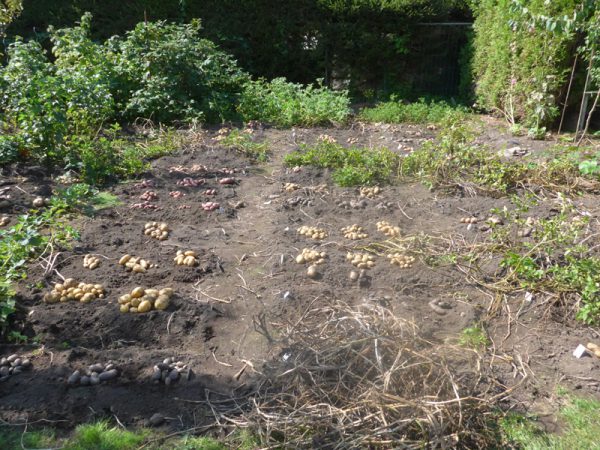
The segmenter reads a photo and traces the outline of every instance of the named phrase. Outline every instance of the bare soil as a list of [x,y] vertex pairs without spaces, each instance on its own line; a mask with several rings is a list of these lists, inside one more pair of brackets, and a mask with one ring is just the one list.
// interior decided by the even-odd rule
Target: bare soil
[[[516,296],[499,306],[480,287],[467,282],[463,273],[450,266],[430,268],[420,256],[411,268],[399,269],[380,256],[364,281],[350,281],[346,252],[370,243],[386,240],[376,229],[376,221],[385,220],[400,227],[404,236],[422,233],[438,236],[459,236],[472,243],[482,238],[484,232],[460,222],[463,217],[489,218],[490,210],[508,205],[508,198],[453,196],[431,191],[419,184],[384,185],[382,193],[372,200],[359,197],[358,189],[335,187],[327,171],[305,168],[295,171],[283,166],[281,158],[304,142],[313,142],[324,133],[341,142],[375,147],[384,146],[403,153],[434,137],[436,131],[416,126],[384,126],[355,124],[347,128],[277,130],[268,128],[255,131],[255,139],[267,140],[273,153],[270,162],[260,165],[219,145],[216,129],[197,134],[193,143],[175,154],[155,161],[145,178],[154,182],[154,188],[138,188],[135,182],[120,184],[108,189],[124,203],[91,216],[72,219],[82,235],[70,250],[62,250],[53,269],[48,275],[40,263],[31,266],[28,279],[19,285],[19,296],[26,309],[23,332],[38,338],[41,345],[5,345],[0,348],[2,356],[14,353],[30,355],[34,368],[0,384],[1,419],[12,423],[45,420],[66,428],[100,417],[115,417],[125,425],[144,425],[155,412],[165,416],[170,427],[177,430],[205,424],[213,418],[205,400],[216,402],[238,397],[251,390],[265,360],[280,358],[286,343],[279,342],[276,330],[281,324],[298,319],[309,305],[334,297],[350,303],[382,302],[402,318],[415,320],[425,337],[435,341],[455,340],[464,328],[484,321],[498,357],[492,362],[499,381],[513,388],[511,404],[548,415],[555,412],[554,392],[557,384],[598,397],[600,359],[574,359],[571,353],[577,344],[597,340],[600,334],[591,327],[545,316],[535,303],[523,309],[523,299]],[[8,187],[12,199],[0,211],[13,219],[27,210],[35,195],[48,195],[55,186],[40,168],[21,168],[2,176],[2,186]],[[174,288],[175,296],[169,309],[145,314],[120,314],[116,299],[136,286]],[[61,277],[105,285],[107,297],[85,304],[71,302],[45,305],[41,298]],[[123,371],[118,379],[93,387],[70,387],[65,381],[75,369],[112,359]],[[190,378],[170,386],[153,384],[150,378],[153,365],[172,355],[192,367]],[[327,262],[319,267],[320,277],[314,280],[306,277],[306,267],[293,261],[303,248],[317,248],[328,253]],[[116,263],[124,253],[143,257],[158,266],[142,274],[129,273]],[[166,241],[156,241],[142,234],[145,222],[167,222],[173,231]],[[178,249],[198,251],[201,262],[197,268],[177,266],[172,261]],[[498,151],[515,145],[512,139],[490,124],[489,140]],[[370,235],[364,242],[344,239],[339,228],[357,223]],[[302,224],[326,229],[329,237],[318,242],[296,234]],[[158,193],[157,209],[131,209],[146,189]],[[81,267],[84,254],[100,255],[102,266],[92,271]],[[600,213],[596,196],[577,199],[596,219]],[[207,179],[200,187],[179,187],[176,182],[188,176]],[[207,171],[188,175],[171,169],[176,166],[191,167],[195,164],[207,166]],[[220,185],[217,179],[228,176],[222,168],[235,169],[235,185]],[[364,200],[364,208],[346,209],[338,203]],[[520,138],[518,144],[540,150],[546,145]],[[219,202],[220,208],[209,213],[200,207],[206,201]],[[552,198],[536,212],[541,216],[552,214]],[[283,189],[284,183],[297,183],[301,188],[289,193]],[[176,200],[168,193],[179,190],[187,195]],[[431,307],[431,301],[444,301],[444,309]],[[217,189],[217,196],[204,196],[205,189]]]

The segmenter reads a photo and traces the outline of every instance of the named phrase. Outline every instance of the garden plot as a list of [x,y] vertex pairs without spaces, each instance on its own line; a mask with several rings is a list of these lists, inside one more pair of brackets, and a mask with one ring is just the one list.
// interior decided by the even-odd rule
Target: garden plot
[[[144,424],[155,412],[163,415],[171,427],[183,429],[212,422],[214,415],[211,404],[246,396],[262,376],[264,361],[280,361],[286,344],[278,340],[280,328],[301,319],[307,310],[324,307],[331,298],[348,305],[389,308],[395,315],[418,325],[420,335],[433,343],[456,342],[464,329],[485,322],[500,357],[494,367],[500,381],[524,387],[523,402],[534,402],[534,390],[563,375],[574,384],[600,366],[594,358],[574,365],[569,352],[576,342],[596,339],[592,332],[580,327],[561,330],[550,321],[534,340],[523,342],[540,323],[541,309],[527,308],[519,311],[519,296],[507,296],[503,305],[495,302],[476,279],[470,278],[449,260],[453,246],[481,244],[497,222],[492,217],[512,202],[506,197],[443,195],[414,183],[364,188],[335,186],[327,169],[283,166],[282,159],[300,143],[323,141],[324,134],[341,143],[384,144],[404,155],[413,150],[397,145],[413,135],[415,127],[369,126],[344,129],[282,131],[269,129],[256,132],[270,144],[271,161],[258,164],[222,147],[214,131],[194,146],[155,161],[142,180],[120,184],[110,189],[122,204],[72,221],[81,234],[72,248],[30,268],[28,281],[19,285],[19,295],[27,310],[23,312],[24,333],[35,335],[41,344],[5,349],[5,356],[16,353],[28,365],[0,383],[3,420],[67,420],[71,424],[113,415],[125,424]],[[10,224],[38,196],[48,197],[53,183],[32,169],[24,169],[20,177],[7,178],[11,204],[0,211]],[[546,199],[538,204],[535,216],[548,217],[556,206]],[[512,328],[505,315],[493,313],[507,309],[520,319]],[[548,348],[553,348],[553,369],[547,369]],[[595,215],[593,196],[585,199],[590,214]],[[498,260],[490,257],[488,271],[498,270]],[[421,130],[422,141],[432,137],[431,130]]]

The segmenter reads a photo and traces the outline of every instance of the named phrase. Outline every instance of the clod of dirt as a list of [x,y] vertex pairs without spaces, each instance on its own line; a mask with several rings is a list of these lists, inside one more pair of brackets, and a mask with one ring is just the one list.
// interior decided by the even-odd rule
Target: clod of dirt
[[151,237],[161,241],[167,239],[169,235],[169,226],[165,223],[150,222],[145,224],[144,230],[144,234]]
[[451,305],[449,303],[442,300],[436,300],[434,299],[428,303],[428,304],[432,310],[433,309],[437,314],[442,315],[443,315],[447,314],[447,310],[451,309]]
[[199,260],[197,258],[197,253],[190,250],[186,251],[178,250],[177,255],[174,259],[175,265],[193,267],[199,264]]
[[195,164],[189,167],[185,167],[180,165],[174,166],[172,166],[168,169],[169,173],[182,173],[187,174],[194,173],[205,172],[209,169],[204,165],[199,164]]
[[157,193],[153,191],[145,191],[145,192],[141,194],[139,198],[144,201],[148,201],[148,202],[152,201],[156,201],[159,198]]
[[363,199],[364,200],[358,200],[342,201],[336,205],[345,209],[363,209],[367,207],[367,201]]
[[368,237],[368,235],[361,226],[357,225],[358,224],[354,224],[349,226],[343,227],[341,230],[345,238],[352,240],[358,240],[363,239]]
[[503,222],[502,218],[496,215],[492,215],[494,216],[490,216],[486,221],[488,224],[493,225],[502,225],[503,223]]
[[183,179],[176,182],[177,185],[187,187],[197,187],[205,184],[206,180],[202,178],[198,179],[194,179],[187,177]]
[[10,218],[7,216],[4,216],[0,217],[0,227],[3,227],[9,224],[10,222]]
[[300,189],[301,186],[295,183],[286,182],[283,187],[284,191],[290,193],[295,191],[296,190]]
[[154,309],[157,310],[164,310],[169,306],[173,291],[171,288],[165,288],[160,290],[156,289],[145,289],[141,287],[136,287],[128,294],[123,295],[119,298],[118,302],[120,306],[120,312],[125,313],[145,313]]
[[12,375],[16,375],[32,367],[31,361],[27,358],[21,357],[17,354],[13,354],[7,357],[3,357],[0,361],[0,382],[4,381],[11,377]]
[[201,208],[205,211],[213,211],[220,208],[220,204],[216,202],[206,202],[201,204]]
[[587,343],[586,347],[587,349],[588,350],[597,357],[600,358],[600,346],[596,345],[598,344],[591,343]]
[[377,225],[377,230],[381,232],[387,236],[391,238],[398,237],[400,236],[401,232],[400,228],[397,226],[393,226],[389,223],[386,221],[379,221],[381,222],[377,222],[376,227]]
[[62,283],[55,284],[54,288],[51,292],[44,295],[44,302],[49,303],[65,302],[72,300],[79,301],[83,303],[88,303],[95,299],[104,297],[104,287],[100,284],[95,284],[77,283],[77,281],[71,278],[68,278]]
[[162,383],[168,386],[169,385],[178,382],[181,378],[181,373],[188,370],[188,366],[181,361],[176,361],[174,357],[164,359],[161,363],[156,364],[153,368],[153,373],[151,377],[152,381],[157,384]]
[[240,200],[241,201],[232,202],[228,202],[229,206],[233,209],[240,209],[246,207],[246,203],[245,202]]
[[375,265],[375,261],[373,256],[365,253],[357,253],[347,252],[346,258],[350,263],[360,269],[372,269]]
[[529,227],[523,229],[518,231],[517,234],[518,237],[529,237],[533,231],[533,228]]
[[315,250],[304,248],[301,254],[298,255],[295,260],[299,264],[304,264],[306,263],[319,265],[324,263],[327,256],[325,252],[319,252]]
[[475,217],[462,217],[460,220],[461,223],[468,224],[474,224],[478,223],[478,219]]
[[305,197],[299,196],[295,196],[285,200],[287,201],[284,203],[289,206],[294,207],[299,205],[304,206],[312,206],[314,202],[310,199]]
[[67,378],[67,384],[85,386],[95,385],[113,380],[119,376],[120,372],[119,368],[111,361],[106,364],[102,364],[98,363],[90,365],[87,370],[76,370]]
[[102,260],[98,257],[89,254],[84,256],[83,265],[83,267],[92,270],[100,266]]
[[376,209],[385,210],[393,208],[395,206],[393,202],[379,202],[379,203],[375,205],[375,207]]
[[317,139],[318,141],[332,144],[337,142],[337,140],[333,137],[329,135],[325,134],[320,134]]
[[415,258],[411,256],[400,253],[392,253],[387,255],[392,265],[396,265],[402,268],[411,268],[415,260]]
[[128,254],[126,254],[120,258],[118,264],[124,266],[125,270],[131,271],[135,273],[145,273],[149,268],[156,267],[156,265],[152,264],[146,260],[139,257],[134,257]]
[[316,279],[320,277],[321,276],[316,265],[310,265],[307,270],[307,276],[312,279]]
[[166,420],[164,416],[160,413],[156,413],[152,415],[148,421],[148,426],[155,427],[161,426],[165,421]]
[[359,190],[359,194],[361,197],[372,198],[376,197],[378,195],[382,192],[381,188],[378,186],[374,186],[372,187],[361,187]]
[[306,226],[302,226],[297,229],[297,233],[303,236],[316,240],[322,240],[328,236],[327,232],[323,229],[315,227]]
[[218,180],[218,183],[222,185],[231,185],[236,184],[236,179],[232,177],[225,177],[227,178],[222,178]]

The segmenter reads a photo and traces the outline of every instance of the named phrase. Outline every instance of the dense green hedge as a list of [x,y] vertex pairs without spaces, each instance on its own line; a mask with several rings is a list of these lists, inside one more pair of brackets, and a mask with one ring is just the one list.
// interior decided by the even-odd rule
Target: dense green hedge
[[572,16],[575,9],[581,2],[577,0],[529,0],[522,2],[527,7],[527,14],[517,8],[512,0],[480,0],[474,4],[475,26],[473,70],[477,83],[476,92],[478,104],[486,109],[503,112],[510,122],[520,122],[533,129],[539,129],[553,123],[559,115],[559,105],[565,90],[566,81],[575,48],[576,35],[552,30],[547,27],[527,25],[528,18],[537,14],[543,14],[550,17]]

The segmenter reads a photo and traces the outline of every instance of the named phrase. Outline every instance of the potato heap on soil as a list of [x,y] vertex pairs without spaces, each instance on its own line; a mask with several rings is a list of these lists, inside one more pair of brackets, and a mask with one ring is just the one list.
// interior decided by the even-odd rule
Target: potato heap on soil
[[345,238],[353,240],[357,240],[367,238],[368,234],[364,230],[362,227],[356,224],[352,224],[354,225],[344,227],[341,230]]
[[83,265],[84,268],[88,268],[92,270],[96,268],[101,264],[101,260],[97,257],[89,254],[84,256]]
[[3,227],[9,224],[10,220],[11,219],[7,216],[4,216],[0,217],[0,227]]
[[94,284],[78,283],[75,279],[69,278],[62,283],[57,283],[52,291],[44,296],[44,302],[49,303],[65,302],[70,300],[79,301],[83,303],[88,303],[95,299],[104,297],[104,287],[100,284]]
[[295,259],[298,264],[303,264],[307,263],[312,264],[323,264],[325,261],[326,256],[327,256],[325,252],[319,252],[315,250],[304,248],[300,254]]
[[379,221],[381,222],[377,222],[376,227],[377,225],[377,230],[383,233],[387,236],[391,238],[398,237],[400,236],[401,232],[400,228],[397,226],[393,226],[389,223],[386,221]]
[[351,264],[355,266],[360,269],[369,269],[375,266],[374,256],[364,253],[357,253],[347,252],[346,259],[351,262]]
[[16,375],[30,368],[31,368],[31,362],[28,358],[22,357],[16,354],[9,355],[11,356],[1,358],[0,363],[0,382],[6,380],[12,375]]
[[187,365],[180,361],[177,361],[172,357],[164,359],[161,363],[156,364],[153,368],[152,381],[157,384],[162,383],[169,385],[180,380],[182,372],[188,369]]
[[415,258],[411,256],[400,253],[392,253],[387,255],[392,265],[397,265],[401,268],[410,268],[414,264]]
[[315,240],[321,240],[328,236],[326,231],[322,229],[315,227],[306,226],[302,226],[297,229],[297,233],[299,234]]
[[300,185],[299,185],[295,183],[284,183],[284,190],[289,193],[294,191],[300,189]]
[[122,256],[118,264],[124,266],[126,270],[131,271],[135,273],[146,273],[147,269],[155,266],[146,260],[139,257],[135,257],[128,254]]
[[71,374],[67,380],[68,385],[92,386],[97,385],[102,382],[106,382],[117,378],[120,372],[118,367],[111,361],[106,364],[102,364],[98,363],[90,365],[87,370],[76,370]]
[[363,197],[369,198],[373,198],[382,192],[381,188],[378,186],[375,186],[371,187],[361,187],[359,191],[360,196]]
[[151,237],[161,241],[167,239],[169,235],[169,226],[165,223],[151,222],[147,222],[145,226],[144,234]]
[[197,266],[199,262],[197,258],[197,253],[190,250],[186,251],[178,250],[177,255],[174,259],[174,261],[177,265],[181,266],[186,265],[184,266],[192,267]]
[[173,290],[170,288],[165,288],[160,290],[156,289],[145,289],[141,287],[136,287],[128,294],[123,295],[119,298],[120,310],[123,313],[145,313],[154,309],[157,310],[164,310],[170,305],[170,299],[173,294]]
[[460,219],[461,224],[462,223],[469,224],[476,224],[478,221],[479,220],[475,217],[464,217]]

